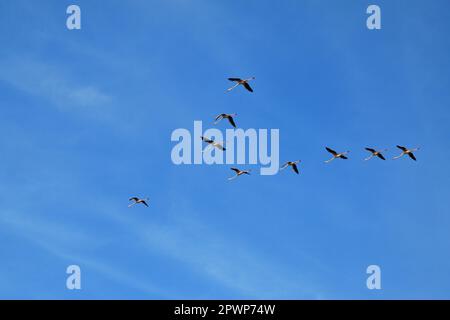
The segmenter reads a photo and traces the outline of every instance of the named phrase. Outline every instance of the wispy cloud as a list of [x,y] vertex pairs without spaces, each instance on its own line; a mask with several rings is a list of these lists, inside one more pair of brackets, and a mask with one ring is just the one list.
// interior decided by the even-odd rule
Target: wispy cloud
[[3,70],[0,74],[0,80],[23,92],[49,100],[56,107],[61,110],[69,110],[75,107],[83,107],[86,112],[90,110],[85,108],[101,108],[112,101],[112,97],[101,90],[93,84],[86,85],[77,83],[74,79],[71,78],[70,73],[57,65],[44,62],[26,57],[14,57],[5,59],[0,62],[0,68]]
[[193,272],[202,276],[234,292],[229,298],[239,296],[243,297],[260,299],[277,297],[282,298],[294,297],[315,299],[320,297],[321,292],[320,285],[301,273],[297,265],[294,269],[282,263],[278,263],[269,257],[265,257],[258,248],[249,248],[246,244],[227,238],[213,230],[208,226],[192,218],[188,219],[171,219],[166,223],[156,222],[144,223],[118,213],[112,215],[110,210],[109,215],[126,229],[139,237],[148,249],[147,253],[154,252],[168,256],[176,260]]
[[[98,272],[101,275],[121,285],[143,293],[150,296],[154,296],[156,292],[160,296],[164,296],[164,292],[155,286],[146,282],[118,269],[115,265],[102,260],[101,258],[91,258],[77,252],[76,247],[90,246],[92,249],[92,244],[101,242],[100,240],[78,230],[72,230],[69,226],[58,223],[36,219],[31,222],[29,216],[25,216],[17,212],[3,212],[0,216],[0,225],[8,228],[9,231],[23,238],[58,258],[69,261]],[[100,298],[103,292],[90,292],[90,295]],[[62,284],[65,279],[61,278]]]

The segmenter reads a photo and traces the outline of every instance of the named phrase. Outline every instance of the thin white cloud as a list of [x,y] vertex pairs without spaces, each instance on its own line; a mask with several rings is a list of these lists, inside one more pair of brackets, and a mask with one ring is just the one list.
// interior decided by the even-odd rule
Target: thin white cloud
[[[8,229],[21,237],[26,239],[49,253],[61,259],[67,260],[78,265],[89,268],[96,271],[100,274],[118,283],[151,296],[157,295],[164,296],[164,291],[151,284],[142,281],[120,270],[109,263],[104,262],[101,258],[94,259],[85,257],[81,254],[67,253],[75,250],[71,247],[75,244],[78,246],[87,246],[95,243],[99,244],[99,240],[77,230],[75,231],[64,225],[48,221],[43,221],[36,219],[30,222],[30,217],[22,215],[16,212],[3,212],[0,216],[0,222],[2,226],[6,226]],[[90,295],[102,297],[103,292],[89,292]],[[64,278],[60,279],[64,284]]]
[[293,269],[266,257],[261,257],[260,250],[249,248],[244,244],[224,237],[205,225],[193,220],[170,221],[170,225],[163,225],[156,223],[144,223],[120,214],[108,214],[130,232],[139,236],[150,251],[169,256],[179,261],[193,272],[202,275],[242,296],[259,299],[278,297],[283,298],[296,297],[318,299],[320,292],[319,285],[301,274],[301,267]]
[[92,108],[99,108],[103,107],[112,101],[111,97],[93,85],[81,85],[74,81],[69,74],[61,69],[60,67],[25,57],[4,58],[0,64],[2,71],[0,74],[0,80],[12,86],[21,91],[31,95],[40,97],[48,100],[61,110],[69,110],[75,107]]

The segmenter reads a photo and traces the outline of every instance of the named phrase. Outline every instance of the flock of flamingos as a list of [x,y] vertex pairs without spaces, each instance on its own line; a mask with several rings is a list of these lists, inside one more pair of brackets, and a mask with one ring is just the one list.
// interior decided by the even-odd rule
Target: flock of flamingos
[[[228,80],[236,83],[226,91],[229,92],[239,86],[243,86],[248,92],[253,92],[253,88],[249,85],[249,81],[254,80],[255,77],[245,79],[237,78],[228,78]],[[329,163],[336,159],[341,159],[348,160],[347,154],[351,151],[338,152],[326,146],[326,150],[332,155],[332,158],[324,162]],[[397,145],[401,152],[400,154],[392,159],[398,159],[407,154],[412,160],[416,161],[416,158],[413,152],[419,150],[419,148],[410,149],[403,146]],[[366,150],[372,154],[364,160],[366,161],[371,159],[374,157],[378,157],[379,159],[386,160],[386,159],[382,153],[388,150],[387,149],[379,150],[367,147]],[[233,117],[237,114],[228,114],[224,113],[218,115],[215,119],[215,124],[224,119],[227,119],[230,124],[235,128],[237,128]],[[212,139],[202,136],[201,138],[203,142],[222,151],[227,150],[221,143],[217,142]],[[283,170],[288,167],[292,167],[293,171],[297,174],[299,174],[298,165],[302,160],[298,160],[294,161],[287,161],[279,170]],[[136,204],[141,204],[148,207],[148,198],[133,197],[128,200],[132,202],[129,206],[130,207]],[[231,170],[235,172],[235,175],[227,180],[232,180],[242,175],[250,175],[250,170],[241,170],[237,168],[231,168]]]

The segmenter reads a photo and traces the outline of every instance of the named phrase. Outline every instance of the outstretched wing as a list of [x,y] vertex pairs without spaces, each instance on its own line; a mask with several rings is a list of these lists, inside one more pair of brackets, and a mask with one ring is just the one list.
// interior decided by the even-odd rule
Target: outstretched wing
[[407,149],[405,147],[397,145],[397,148],[401,149],[403,151],[407,151]]
[[298,168],[296,164],[293,164],[292,167],[294,171],[298,174],[299,174],[299,172]]
[[237,168],[231,168],[231,170],[237,173],[238,173],[241,171]]
[[201,136],[201,138],[204,142],[209,143],[213,143],[214,141],[205,137]]
[[216,143],[213,145],[222,151],[225,151],[226,150],[221,144],[217,143]]
[[346,155],[342,155],[339,157],[346,160],[349,158],[345,156]]
[[230,116],[229,115],[228,120],[233,127],[236,128],[236,125],[232,117]]
[[368,151],[374,153],[377,151],[371,148],[364,148]]
[[337,154],[338,153],[334,150],[328,147],[326,147],[326,150],[332,154],[336,156]]
[[253,92],[253,90],[247,82],[244,82],[243,85],[248,91]]
[[380,153],[377,154],[377,155],[380,159],[385,160],[386,160],[384,156]]
[[412,160],[413,159],[414,161],[418,161],[417,160],[413,153],[408,153],[408,154]]
[[228,78],[229,82],[230,81],[238,82],[243,80],[239,78],[238,78]]
[[135,201],[139,200],[137,197],[133,197],[128,200],[130,201]]
[[147,207],[148,207],[148,203],[147,205],[146,201],[143,200],[142,203],[143,204]]
[[216,116],[215,121],[219,121],[217,120],[222,119],[224,114],[220,114]]

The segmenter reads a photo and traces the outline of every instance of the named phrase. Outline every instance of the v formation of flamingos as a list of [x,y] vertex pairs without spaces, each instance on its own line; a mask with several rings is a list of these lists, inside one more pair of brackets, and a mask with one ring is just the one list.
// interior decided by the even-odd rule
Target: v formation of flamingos
[[[234,89],[240,85],[244,86],[248,91],[253,92],[253,90],[250,86],[248,82],[255,79],[255,77],[245,79],[237,78],[228,78],[229,81],[235,82],[235,85],[226,90],[228,92]],[[326,150],[331,153],[333,157],[324,163],[329,163],[336,159],[341,159],[348,160],[347,154],[351,151],[338,152],[326,146]],[[236,125],[233,117],[238,114],[229,114],[223,113],[216,116],[214,124],[216,124],[223,119],[227,119],[232,126],[236,129]],[[387,151],[387,149],[382,150],[378,150],[368,147],[364,149],[368,151],[372,154],[367,158],[363,160],[371,160],[374,157],[378,157],[379,159],[386,160],[386,159],[382,153],[383,152]],[[297,165],[302,161],[299,160],[295,161],[289,161],[284,164],[279,170],[283,170],[288,167],[292,167],[292,170],[297,174],[299,174],[298,166]],[[398,156],[393,159],[397,159],[401,157],[406,154],[414,160],[416,160],[413,152],[420,148],[412,149],[408,149],[404,147],[398,146],[403,152]],[[226,149],[220,144],[214,141],[214,140],[203,137],[201,137],[203,141],[223,151]],[[249,170],[241,170],[237,168],[231,168],[231,170],[235,171],[236,175],[228,179],[233,180],[238,177],[242,175],[250,175]]]
[[[238,78],[228,78],[229,81],[236,82],[233,86],[227,89],[227,93],[241,85],[250,92],[254,92],[252,88],[248,83],[256,78],[254,77],[244,79]],[[347,156],[351,151],[338,152],[328,147],[324,148],[332,155],[331,159],[325,161],[325,163],[329,163],[336,159],[348,160]],[[215,124],[219,123],[222,119],[227,119],[229,123],[233,128],[237,128],[234,118],[237,114],[233,114],[221,113],[215,117]],[[375,157],[385,161],[386,159],[382,152],[386,152],[388,149],[379,150],[368,147],[364,149],[371,153],[371,155],[363,160],[368,161]],[[417,160],[413,152],[419,150],[420,148],[409,149],[403,146],[396,145],[402,151],[401,154],[392,159],[398,159],[407,154],[412,160],[417,161]],[[220,150],[221,151],[226,151],[226,148],[220,143],[210,138],[201,136],[202,141],[212,147]],[[289,161],[283,164],[279,170],[283,170],[289,167],[297,174],[299,174],[298,164],[302,161],[297,159],[296,161]],[[235,172],[235,175],[227,179],[229,180],[233,180],[243,175],[250,175],[250,170],[242,170],[238,168],[231,168],[231,170]],[[130,207],[137,204],[142,204],[148,207],[148,198],[142,199],[135,197],[128,199],[133,202],[128,206]]]

